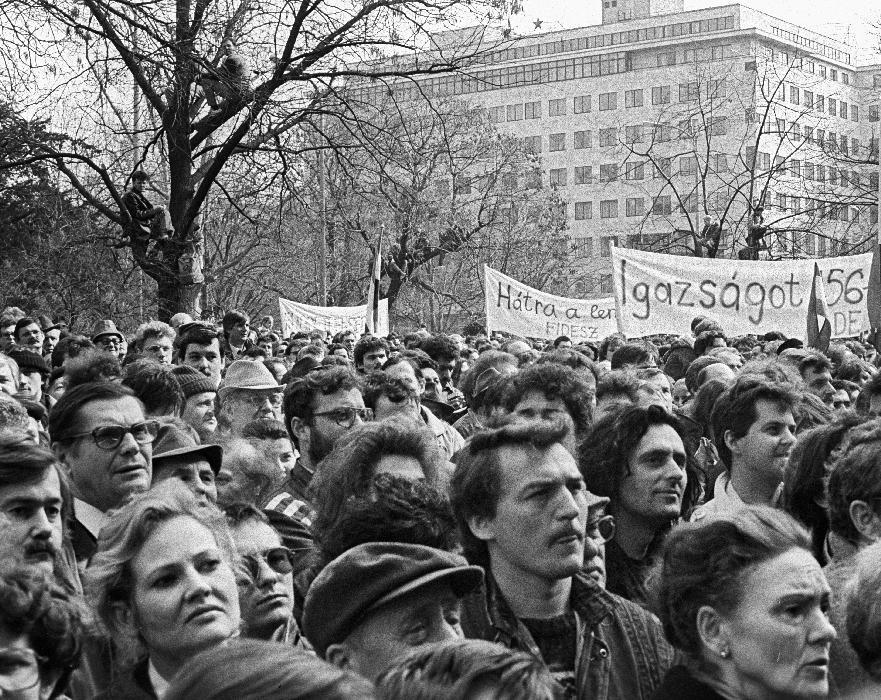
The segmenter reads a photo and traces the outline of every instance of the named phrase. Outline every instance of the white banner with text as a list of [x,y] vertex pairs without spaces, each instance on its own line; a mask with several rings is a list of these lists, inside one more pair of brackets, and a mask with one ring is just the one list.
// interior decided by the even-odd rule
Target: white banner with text
[[[310,305],[279,298],[282,331],[286,337],[295,332],[317,330],[328,331],[333,334],[343,330],[352,330],[358,338],[364,333],[367,316],[367,305],[348,307],[326,307]],[[380,299],[379,304],[379,323],[375,335],[384,336],[389,334],[388,309],[388,299]]]
[[487,326],[488,332],[499,331],[530,338],[554,339],[560,336],[568,336],[575,342],[588,340],[598,341],[617,330],[614,298],[580,299],[562,297],[542,292],[526,285],[489,267],[484,265]]
[[833,337],[855,336],[868,328],[866,296],[872,254],[816,259],[776,261],[751,261],[685,257],[612,247],[613,282],[619,328],[628,337],[639,337],[656,334],[690,334],[690,321],[696,316],[703,315],[717,320],[730,336],[780,331],[788,337],[804,338],[815,262],[819,266],[824,284]]

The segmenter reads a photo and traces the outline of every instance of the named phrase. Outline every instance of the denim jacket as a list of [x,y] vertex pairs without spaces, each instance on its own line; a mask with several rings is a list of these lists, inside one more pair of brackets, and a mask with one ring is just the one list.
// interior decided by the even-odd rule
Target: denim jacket
[[[581,633],[576,656],[576,679],[579,697],[588,700],[649,700],[674,662],[674,651],[665,639],[658,619],[639,606],[602,589],[586,574],[580,572],[573,577],[570,603],[578,617]],[[488,571],[485,596],[483,602],[471,597],[464,602],[462,624],[466,637],[485,639],[541,657],[539,649],[525,625],[514,615],[493,578]]]

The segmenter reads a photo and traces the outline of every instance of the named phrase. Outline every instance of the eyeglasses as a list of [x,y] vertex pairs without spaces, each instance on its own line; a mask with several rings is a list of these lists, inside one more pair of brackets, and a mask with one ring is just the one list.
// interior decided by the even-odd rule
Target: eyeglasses
[[102,338],[97,341],[100,346],[105,347],[120,347],[122,343],[118,338],[114,337],[108,337],[106,338]]
[[259,408],[268,400],[273,409],[282,406],[283,396],[281,391],[276,391],[272,393],[268,393],[256,391],[250,391],[244,390],[238,399],[254,408]]
[[324,416],[338,425],[342,427],[351,428],[355,423],[356,417],[365,422],[373,421],[373,410],[369,408],[344,407],[322,412],[314,413],[314,417]]
[[40,682],[39,663],[43,663],[47,659],[38,655],[32,649],[11,647],[0,648],[0,688],[5,692],[15,692],[27,690],[34,687]]
[[272,571],[283,575],[290,574],[293,570],[294,555],[292,551],[285,547],[276,547],[258,553],[242,555],[241,559],[243,567],[247,572],[252,582],[259,578],[260,564],[261,560],[265,562]]
[[87,436],[91,436],[97,446],[103,450],[114,450],[120,445],[126,434],[130,433],[138,444],[149,444],[154,441],[158,433],[159,422],[154,420],[150,420],[127,426],[115,425],[99,426],[91,431],[68,435],[65,439],[70,439]]
[[597,519],[589,521],[586,525],[586,535],[592,539],[601,541],[603,543],[607,543],[613,539],[616,531],[616,526],[614,516],[610,515],[606,515]]

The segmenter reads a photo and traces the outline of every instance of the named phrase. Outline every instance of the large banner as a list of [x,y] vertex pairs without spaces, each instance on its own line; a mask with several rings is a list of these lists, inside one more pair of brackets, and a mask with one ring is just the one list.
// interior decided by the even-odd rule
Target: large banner
[[819,267],[823,278],[833,337],[855,336],[868,328],[866,294],[869,278],[871,254],[819,259],[776,261],[750,261],[683,257],[612,247],[613,280],[619,327],[629,338],[657,334],[689,334],[691,320],[699,314],[717,319],[731,336],[779,331],[789,337],[804,338],[815,262]]
[[[285,336],[298,331],[310,331],[316,329],[330,332],[334,334],[342,330],[352,330],[359,338],[364,331],[367,318],[367,305],[348,307],[326,307],[309,305],[279,298],[282,330]],[[388,299],[380,299],[379,304],[379,321],[375,335],[384,336],[389,334],[388,311]]]
[[488,331],[501,331],[524,337],[551,339],[564,335],[569,337],[575,342],[586,340],[600,340],[606,336],[617,331],[615,316],[615,301],[613,297],[584,300],[557,296],[545,293],[524,284],[489,267],[484,265],[487,326]]

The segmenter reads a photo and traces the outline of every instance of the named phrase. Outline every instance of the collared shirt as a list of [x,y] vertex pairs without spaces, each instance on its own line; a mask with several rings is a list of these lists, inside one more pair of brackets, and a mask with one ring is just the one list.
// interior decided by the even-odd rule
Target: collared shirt
[[74,513],[77,520],[97,541],[97,539],[101,529],[108,519],[105,513],[88,503],[77,498],[74,498]]
[[155,667],[151,658],[148,662],[148,678],[155,694],[158,700],[162,700],[168,690],[170,684],[161,675]]
[[[706,518],[735,512],[746,505],[735,489],[730,480],[728,472],[724,472],[717,477],[714,486],[714,498],[701,506],[695,508],[688,521],[696,522]],[[782,496],[782,482],[777,488],[770,504],[773,507],[777,507]]]

